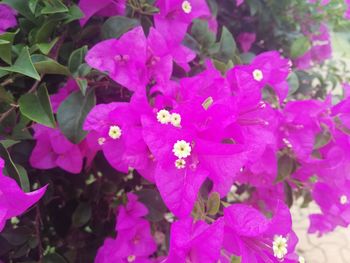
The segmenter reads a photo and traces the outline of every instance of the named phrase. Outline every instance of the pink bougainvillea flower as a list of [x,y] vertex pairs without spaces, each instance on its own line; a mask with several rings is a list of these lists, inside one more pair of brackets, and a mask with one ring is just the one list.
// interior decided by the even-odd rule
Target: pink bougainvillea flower
[[45,186],[35,191],[29,193],[25,193],[17,184],[15,180],[7,176],[3,175],[2,171],[4,167],[4,160],[0,158],[0,220],[0,232],[3,229],[7,219],[18,216],[23,213],[30,207],[38,201],[44,194],[46,190],[47,186]]
[[321,183],[316,183],[313,190],[312,195],[313,198],[320,207],[323,214],[314,214],[310,215],[310,224],[309,233],[313,233],[317,232],[321,235],[328,232],[334,230],[336,226],[340,226],[347,227],[350,223],[350,181],[346,181],[342,186],[336,186],[331,184]]
[[165,202],[170,210],[176,215],[180,217],[185,217],[190,213],[197,196],[198,191],[201,185],[208,176],[214,183],[213,191],[217,191],[223,196],[228,192],[236,174],[242,166],[247,157],[242,145],[236,144],[226,144],[222,142],[230,135],[229,131],[224,128],[234,121],[231,111],[220,103],[214,103],[207,109],[202,107],[203,100],[200,99],[189,102],[184,102],[175,106],[171,112],[161,109],[153,116],[143,116],[142,121],[144,139],[158,163],[155,173],[155,180],[158,188]]
[[206,263],[217,262],[220,256],[220,251],[222,246],[223,236],[223,231],[224,223],[222,219],[219,219],[210,225],[201,220],[195,221],[191,218],[186,218],[173,223],[171,227],[170,242],[170,247],[169,254],[164,263],[188,262],[199,263]]
[[120,231],[129,229],[133,228],[134,224],[141,218],[147,215],[148,213],[148,209],[143,204],[139,202],[137,197],[136,195],[132,193],[128,193],[127,197],[128,199],[128,203],[124,206],[120,207],[117,219],[116,230],[116,231]]
[[37,141],[35,146],[30,157],[30,164],[34,167],[40,169],[50,169],[58,166],[64,170],[76,174],[81,172],[83,163],[83,156],[79,147],[79,146],[72,143],[67,139],[64,136],[58,129],[49,128],[39,124],[33,126],[35,132],[34,137]]
[[126,206],[119,209],[119,213],[116,224],[117,238],[115,239],[107,238],[102,246],[99,250],[95,260],[96,263],[118,262],[123,263],[128,262],[145,263],[152,262],[148,257],[155,252],[157,247],[155,242],[151,234],[149,222],[142,218],[149,212],[144,205],[137,201],[137,197],[133,194],[129,192],[128,196],[128,202]]
[[121,103],[100,104],[96,106],[91,110],[86,119],[84,125],[84,129],[90,132],[92,140],[88,140],[92,147],[97,146],[102,150],[107,160],[113,167],[119,171],[127,173],[130,166],[134,168],[148,180],[153,181],[153,172],[155,168],[155,162],[153,157],[142,137],[141,123],[140,118],[140,113],[146,114],[151,111],[145,97],[142,95],[135,94],[132,98],[130,103]]
[[224,229],[224,246],[227,256],[232,255],[241,256],[241,263],[261,263],[272,262],[276,263],[281,262],[297,262],[297,257],[294,252],[295,246],[297,242],[297,238],[291,227],[292,223],[291,216],[288,207],[280,201],[275,209],[273,218],[268,219],[260,212],[254,208],[244,204],[235,204],[224,209],[225,228]]
[[[91,49],[86,56],[86,60],[89,65],[101,71],[106,71],[113,80],[132,91],[144,90],[147,84],[151,81],[158,83],[164,83],[168,81],[172,73],[173,56],[170,52],[174,52],[160,33],[153,28],[151,28],[147,39],[141,27],[137,27],[121,36],[119,40],[113,39],[100,42]],[[183,55],[186,56],[185,52]]]
[[308,30],[304,30],[309,39],[311,43],[311,47],[306,53],[299,57],[295,60],[295,64],[297,68],[302,70],[309,69],[313,63],[322,63],[327,59],[331,58],[332,52],[332,48],[330,38],[329,30],[326,24],[321,23],[317,32],[309,32]]
[[237,39],[243,52],[248,52],[250,49],[252,45],[255,41],[256,39],[256,35],[255,33],[243,32],[238,35]]
[[4,33],[8,29],[16,26],[17,25],[17,21],[16,18],[17,12],[11,7],[6,4],[2,3],[0,3],[0,34]]
[[345,4],[346,4],[347,8],[344,14],[344,18],[346,19],[350,19],[350,0],[344,0]]
[[[211,17],[210,11],[206,3],[200,0],[169,0],[158,0],[156,4],[160,11],[159,13],[154,16],[155,27],[163,36],[167,36],[171,37],[172,42],[181,43],[184,37],[186,32],[189,25],[194,19],[202,17]],[[173,34],[169,34],[170,31]]]
[[287,103],[280,117],[280,127],[279,132],[281,147],[284,145],[292,149],[298,158],[306,160],[310,157],[314,147],[315,139],[317,134],[322,131],[320,124],[320,118],[330,105],[326,102],[314,100],[305,100],[303,101],[293,101]]
[[[320,4],[324,6],[325,5],[329,4],[330,0],[321,0]],[[308,2],[314,4],[319,2],[319,0],[308,0]]]
[[244,95],[248,103],[249,102],[259,102],[261,99],[261,89],[265,87],[268,84],[273,87],[281,102],[284,100],[288,93],[288,87],[286,80],[290,72],[291,62],[287,59],[282,58],[278,52],[274,51],[270,51],[261,54],[255,57],[255,58],[250,65],[246,65],[236,66],[228,72],[228,79],[234,91]]
[[79,6],[82,11],[84,14],[84,16],[80,21],[81,26],[84,26],[89,19],[95,14],[106,17],[125,14],[124,13],[125,9],[125,0],[101,0],[97,1],[93,0],[80,0],[79,2]]
[[122,35],[119,40],[113,39],[100,42],[91,49],[89,51],[85,58],[87,63],[92,67],[102,71],[108,72],[109,75],[113,80],[131,90],[134,91],[140,88],[144,89],[147,82],[146,66],[147,56],[146,50],[147,52],[146,38],[141,27],[137,27]]
[[244,0],[236,0],[236,6],[241,6],[239,5],[243,4]]

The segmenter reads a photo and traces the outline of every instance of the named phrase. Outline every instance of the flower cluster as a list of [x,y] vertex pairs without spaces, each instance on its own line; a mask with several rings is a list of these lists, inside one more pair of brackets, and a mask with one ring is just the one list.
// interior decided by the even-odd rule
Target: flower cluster
[[[61,168],[71,173],[80,173],[84,165],[88,167],[99,150],[113,168],[122,173],[136,171],[158,190],[166,206],[177,219],[170,227],[170,245],[167,255],[159,255],[151,224],[145,217],[149,211],[130,191],[123,206],[119,206],[115,229],[118,235],[114,238],[107,238],[97,254],[96,262],[231,262],[236,257],[240,257],[242,263],[259,262],[303,262],[303,258],[294,251],[298,240],[293,230],[290,212],[284,201],[289,191],[307,190],[321,209],[320,213],[311,215],[309,232],[324,234],[339,226],[347,227],[350,223],[350,178],[344,171],[350,170],[350,117],[350,96],[334,106],[331,102],[331,95],[324,101],[313,99],[296,101],[288,99],[289,85],[287,80],[293,64],[277,51],[265,51],[254,57],[249,63],[236,65],[222,74],[210,59],[206,60],[201,71],[192,71],[196,56],[195,52],[183,45],[183,40],[194,19],[206,20],[211,30],[216,32],[217,26],[205,1],[195,0],[160,0],[155,3],[158,13],[153,16],[153,23],[147,31],[139,24],[117,39],[104,40],[90,48],[85,58],[86,63],[92,68],[105,73],[114,81],[132,94],[130,101],[117,101],[97,104],[87,115],[82,128],[89,134],[80,143],[74,144],[65,137],[58,128],[49,128],[39,124],[33,126],[36,143],[30,159],[31,166],[41,169]],[[317,33],[305,30],[305,34],[312,43],[311,48],[295,61],[298,68],[305,69],[328,58],[331,52],[328,28],[322,23]],[[125,1],[109,0],[101,2],[81,0],[79,5],[86,15],[80,22],[83,26],[93,15],[108,16],[125,13]],[[14,184],[15,194],[3,195],[8,189],[0,189],[1,196],[19,198],[15,205],[6,204],[0,218],[7,219],[26,209],[40,198],[45,188],[24,195]],[[55,113],[65,98],[79,89],[75,80],[71,79],[50,99]],[[212,192],[218,195],[219,208],[212,215],[202,209],[198,216],[198,207]],[[238,38],[243,52],[249,51],[257,36],[252,33],[242,33]],[[237,187],[244,188],[249,197],[240,201]],[[174,74],[177,68],[184,74]],[[236,1],[238,7],[244,1]],[[330,1],[322,1],[323,6]]]

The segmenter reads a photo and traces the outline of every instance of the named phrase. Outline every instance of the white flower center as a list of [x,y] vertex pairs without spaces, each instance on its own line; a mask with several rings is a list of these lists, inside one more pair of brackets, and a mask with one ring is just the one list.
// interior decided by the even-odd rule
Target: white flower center
[[104,137],[100,137],[99,139],[98,137],[98,143],[99,145],[103,145],[105,143],[106,139]]
[[158,111],[157,115],[157,119],[160,123],[165,124],[167,124],[171,122],[171,115],[168,110],[163,109],[159,111]]
[[171,124],[176,127],[180,127],[181,125],[181,118],[180,114],[174,113],[172,113],[171,116]]
[[113,139],[119,139],[121,136],[122,132],[119,126],[115,125],[111,126],[110,126],[109,132],[108,135]]
[[127,261],[130,262],[134,262],[136,258],[136,256],[134,255],[130,255],[127,257]]
[[260,82],[263,78],[263,74],[261,70],[257,69],[256,68],[253,72],[253,77],[255,80]]
[[305,263],[306,262],[303,256],[299,256],[298,261],[300,263]]
[[343,206],[344,205],[348,202],[348,199],[346,195],[342,195],[340,198],[340,202]]
[[191,3],[188,1],[183,1],[182,3],[182,7],[183,11],[187,14],[191,13],[192,9]]
[[280,259],[280,260],[284,258],[284,257],[288,252],[287,248],[288,244],[287,243],[287,239],[280,235],[274,237],[273,245],[273,249],[274,255],[276,258]]
[[173,151],[174,155],[180,159],[185,158],[189,156],[190,156],[191,152],[191,148],[190,143],[187,142],[183,140],[179,140],[174,144],[173,149]]
[[177,159],[175,162],[175,166],[177,169],[181,169],[185,168],[186,164],[186,161],[183,159]]

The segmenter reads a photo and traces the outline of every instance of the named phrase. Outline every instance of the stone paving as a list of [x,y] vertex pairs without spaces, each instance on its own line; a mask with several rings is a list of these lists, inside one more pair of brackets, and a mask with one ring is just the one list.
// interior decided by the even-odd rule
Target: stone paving
[[350,263],[350,228],[338,228],[332,233],[319,237],[314,234],[307,234],[307,230],[309,225],[308,214],[319,211],[315,204],[310,204],[310,207],[305,209],[300,209],[296,204],[292,210],[293,222],[294,230],[297,234],[299,238],[299,243],[297,249],[298,253],[305,258],[306,263]]

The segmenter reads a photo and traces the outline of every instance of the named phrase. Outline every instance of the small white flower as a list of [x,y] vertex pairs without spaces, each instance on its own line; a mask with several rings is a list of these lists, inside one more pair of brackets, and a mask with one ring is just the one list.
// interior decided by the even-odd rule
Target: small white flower
[[191,152],[191,148],[190,143],[187,142],[183,140],[179,140],[174,144],[173,149],[173,151],[174,155],[180,159],[185,158],[189,156],[190,156]]
[[257,69],[256,68],[253,72],[253,78],[257,81],[261,81],[263,78],[263,72],[261,70]]
[[98,137],[98,143],[99,145],[103,145],[105,143],[106,139],[104,137],[100,137],[99,139]]
[[192,9],[191,3],[188,1],[183,1],[182,4],[182,10],[187,14],[191,13]]
[[305,263],[306,262],[303,256],[299,256],[298,261],[300,263]]
[[168,110],[163,109],[159,111],[158,111],[157,115],[157,119],[160,123],[165,124],[167,124],[171,122],[171,115]]
[[347,202],[348,204],[348,199],[346,195],[341,195],[340,200],[340,204],[345,205]]
[[177,159],[175,162],[175,166],[177,169],[181,169],[185,168],[186,164],[186,161],[183,159]]
[[284,257],[288,252],[287,248],[288,244],[287,243],[287,239],[280,235],[278,235],[274,237],[273,245],[273,249],[274,255],[276,258],[280,259],[280,260],[284,258]]
[[115,125],[111,126],[110,126],[109,132],[108,135],[113,139],[119,139],[121,136],[122,132],[119,126]]
[[136,258],[136,256],[134,255],[130,255],[127,257],[127,261],[130,262],[134,262]]
[[180,127],[181,125],[181,118],[180,114],[174,113],[172,113],[171,116],[171,124],[176,127]]

